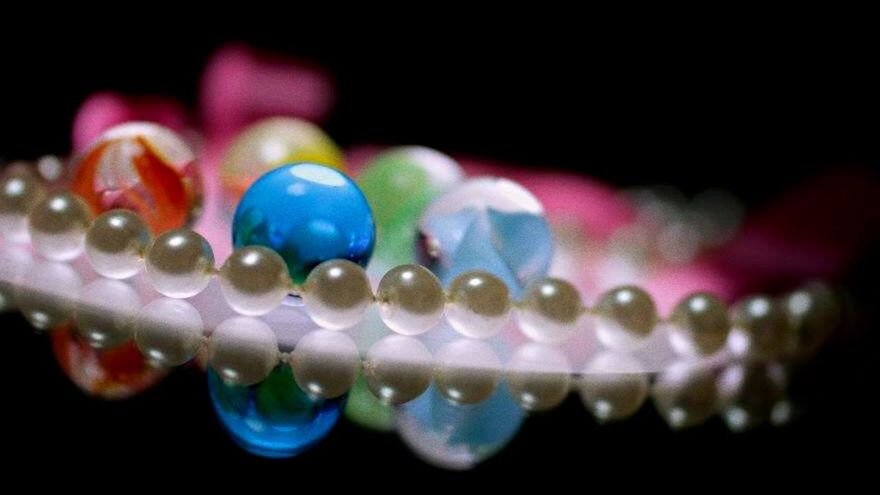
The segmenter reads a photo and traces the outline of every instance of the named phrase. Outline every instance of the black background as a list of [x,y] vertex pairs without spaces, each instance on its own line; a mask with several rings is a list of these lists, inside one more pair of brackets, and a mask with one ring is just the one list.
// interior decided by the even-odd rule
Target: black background
[[[165,19],[148,25],[59,30],[35,27],[3,39],[0,81],[0,155],[8,160],[68,151],[71,119],[82,98],[97,90],[173,95],[192,108],[196,102],[198,76],[205,58],[227,40],[314,60],[336,75],[340,99],[326,129],[343,146],[369,142],[426,144],[445,151],[480,155],[536,166],[574,170],[623,186],[671,183],[690,193],[714,186],[727,187],[756,209],[793,184],[829,167],[858,164],[876,171],[880,100],[875,39],[857,26],[840,34],[812,24],[799,33],[757,33],[743,25],[718,33],[712,24],[693,30],[657,25],[652,31],[629,25],[598,31],[595,20],[587,24],[524,26],[497,35],[482,28],[462,29],[456,22],[431,26],[411,22],[354,31],[338,26],[305,31],[303,18],[285,28],[220,29],[207,22],[180,23]],[[742,435],[730,435],[718,419],[693,431],[672,434],[649,405],[623,424],[599,427],[573,397],[560,410],[530,419],[510,447],[472,473],[443,473],[419,463],[394,436],[369,433],[343,422],[319,447],[292,461],[267,461],[246,455],[231,444],[212,415],[201,373],[183,369],[152,390],[126,402],[107,403],[86,398],[56,368],[45,336],[34,335],[17,315],[2,316],[3,351],[0,363],[4,385],[2,446],[13,469],[29,465],[50,473],[60,466],[80,475],[69,479],[97,486],[118,474],[135,486],[142,481],[174,486],[162,476],[173,471],[196,483],[240,476],[278,482],[283,489],[300,489],[299,481],[422,490],[434,480],[474,483],[566,482],[568,489],[585,490],[610,482],[618,488],[700,488],[733,483],[762,486],[771,479],[788,486],[827,477],[841,483],[853,480],[877,462],[872,452],[877,430],[871,400],[876,390],[877,345],[872,315],[879,269],[869,244],[842,281],[856,302],[864,302],[856,328],[836,340],[792,392],[805,406],[805,414],[785,429],[762,428]],[[405,475],[416,475],[417,485],[402,484]]]

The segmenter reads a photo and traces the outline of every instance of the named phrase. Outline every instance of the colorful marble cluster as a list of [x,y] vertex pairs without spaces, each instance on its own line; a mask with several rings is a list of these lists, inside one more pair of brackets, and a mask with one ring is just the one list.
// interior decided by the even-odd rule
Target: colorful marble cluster
[[171,130],[156,124],[141,122],[132,122],[113,127],[104,132],[78,159],[71,189],[84,200],[96,214],[119,208],[134,210],[144,218],[154,233],[184,226],[192,222],[201,209],[202,191],[198,167],[192,150],[187,143]]
[[327,435],[339,419],[345,403],[345,397],[331,400],[314,399],[300,389],[294,379],[291,369],[286,364],[277,367],[263,382],[249,387],[226,384],[212,369],[207,370],[210,397],[218,417],[235,442],[250,453],[271,458],[281,458],[294,456],[315,445]]
[[377,227],[377,244],[375,259],[383,265],[392,266],[413,262],[415,255],[414,247],[419,219],[430,202],[462,179],[463,173],[459,165],[450,157],[433,149],[417,146],[394,147],[369,162],[357,180],[373,211]]
[[344,259],[366,266],[372,254],[375,241],[375,227],[369,204],[357,185],[344,174],[334,169],[314,163],[300,163],[281,166],[265,174],[250,187],[240,201],[234,216],[233,227],[233,243],[236,248],[251,245],[261,245],[274,249],[285,261],[294,283],[302,283],[310,271],[321,262],[331,259]]

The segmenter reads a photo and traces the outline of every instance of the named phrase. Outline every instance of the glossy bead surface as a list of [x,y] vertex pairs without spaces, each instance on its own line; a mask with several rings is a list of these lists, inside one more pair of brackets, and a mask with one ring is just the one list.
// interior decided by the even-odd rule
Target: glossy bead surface
[[808,356],[816,352],[835,329],[840,325],[842,318],[842,311],[837,297],[829,287],[821,283],[813,282],[793,292],[786,297],[783,303],[792,329],[792,336],[787,351],[794,355],[802,357]]
[[553,408],[560,404],[568,395],[570,389],[572,368],[564,353],[557,348],[543,344],[530,343],[520,347],[515,351],[507,365],[507,385],[511,393],[526,411],[545,411]]
[[492,348],[484,342],[470,339],[459,339],[442,346],[436,353],[436,365],[435,382],[438,389],[448,400],[456,404],[474,404],[487,399],[492,393],[500,381],[502,375],[500,360]]
[[346,260],[332,260],[323,263],[314,268],[307,278],[303,288],[302,299],[309,316],[320,326],[331,329],[340,329],[350,327],[360,322],[373,300],[370,283],[363,269],[358,265]]
[[200,235],[188,229],[177,229],[164,233],[156,238],[148,250],[145,261],[147,273],[154,288],[160,293],[168,297],[183,298],[194,296],[203,290],[209,284],[214,264],[214,253],[207,241]]
[[617,421],[630,417],[640,409],[648,397],[649,389],[649,380],[640,363],[629,355],[624,354],[602,353],[589,363],[583,372],[579,387],[580,396],[587,409],[601,422]]
[[684,355],[709,355],[719,350],[725,344],[730,328],[730,321],[726,305],[716,297],[707,293],[696,293],[685,298],[674,308],[669,319],[671,344],[676,351]]
[[658,321],[657,311],[651,296],[643,290],[634,286],[623,286],[609,291],[602,295],[594,309],[597,319],[597,334],[601,342],[606,346],[612,349],[625,350],[637,347],[650,335]]
[[113,127],[104,132],[81,156],[76,165],[72,188],[97,213],[118,209],[133,210],[145,220],[154,233],[185,226],[193,221],[200,211],[202,190],[198,168],[193,151],[174,131],[156,124],[144,122],[130,122]]
[[137,346],[147,359],[156,366],[168,367],[181,365],[194,358],[204,343],[204,325],[199,311],[189,303],[180,299],[160,298],[149,303],[139,311],[134,328],[134,338]]
[[66,263],[39,260],[29,264],[23,272],[14,293],[15,305],[32,326],[39,330],[48,330],[69,322],[74,316],[79,293],[82,288],[83,282],[76,270]]
[[660,414],[671,428],[678,429],[689,428],[703,424],[716,412],[717,398],[715,387],[714,369],[699,367],[688,362],[678,362],[670,366],[658,375],[657,379],[652,388],[651,393],[654,404]]
[[372,214],[365,198],[354,182],[339,171],[318,164],[301,163],[281,166],[259,178],[245,193],[236,210],[233,223],[233,243],[236,248],[252,245],[262,245],[274,250],[285,260],[292,279],[295,283],[302,283],[313,268],[322,262],[332,259],[345,259],[366,267],[372,253],[375,240],[375,229]]
[[136,316],[141,307],[141,301],[134,289],[126,283],[110,279],[98,278],[84,287],[79,295],[76,310],[76,328],[82,338],[96,349],[106,349],[116,347],[130,340],[133,335],[133,324]]
[[356,345],[352,339],[344,333],[327,330],[312,331],[300,339],[290,356],[290,365],[297,383],[302,390],[315,397],[330,399],[340,397],[350,390],[357,378],[360,367],[360,356]]
[[380,340],[371,346],[367,353],[364,364],[364,375],[368,388],[383,404],[398,405],[408,402],[420,396],[430,385],[433,375],[433,358],[430,352],[422,342],[411,337],[392,335]]
[[534,282],[527,287],[517,308],[517,312],[520,328],[524,334],[534,341],[548,343],[557,343],[562,342],[571,337],[583,308],[579,292],[569,283],[561,279],[549,278]]
[[228,304],[238,313],[255,316],[267,313],[279,306],[290,291],[291,284],[284,260],[275,252],[261,246],[248,246],[237,250],[228,258],[219,271],[220,286]]
[[0,184],[0,236],[12,242],[19,243],[28,241],[27,222],[28,214],[46,196],[46,190],[41,180],[33,173],[29,171],[11,171],[3,175]]
[[419,223],[419,246],[420,262],[436,274],[445,285],[459,275],[470,270],[482,270],[492,273],[507,284],[514,296],[518,298],[523,287],[547,274],[553,253],[553,238],[541,204],[531,193],[517,183],[506,179],[483,177],[468,180],[454,187],[436,199],[425,211]]
[[84,202],[74,195],[69,193],[55,193],[45,198],[32,209],[28,218],[28,228],[33,249],[46,258],[55,261],[68,261],[74,259],[82,253],[84,246],[84,239],[92,218],[92,214],[89,208]]
[[223,381],[233,385],[253,385],[265,379],[277,364],[279,357],[278,344],[275,334],[268,325],[260,320],[248,317],[233,317],[221,323],[211,334],[208,346],[208,362]]
[[465,336],[475,338],[486,338],[494,335],[500,331],[508,321],[511,307],[510,296],[507,285],[501,280],[490,273],[479,271],[465,273],[454,279],[448,288],[446,315],[447,320],[456,331]]
[[98,274],[108,278],[123,279],[133,276],[140,271],[143,257],[152,240],[149,227],[139,216],[129,210],[112,210],[98,216],[92,223],[86,236],[85,246],[86,254],[91,265]]
[[736,355],[759,359],[766,359],[775,357],[781,354],[789,343],[792,333],[791,323],[782,305],[767,296],[757,295],[740,302],[733,309],[731,315],[733,330],[731,337],[731,348]]
[[415,254],[414,248],[419,219],[430,202],[462,179],[463,173],[459,165],[450,157],[436,150],[420,146],[402,146],[386,150],[367,163],[357,180],[373,211],[377,227],[376,260],[387,265],[394,265],[413,262]]
[[426,332],[439,323],[443,316],[445,297],[442,286],[436,276],[420,265],[401,265],[387,272],[380,282],[376,295],[380,316],[387,326],[396,332],[405,335],[414,335]]

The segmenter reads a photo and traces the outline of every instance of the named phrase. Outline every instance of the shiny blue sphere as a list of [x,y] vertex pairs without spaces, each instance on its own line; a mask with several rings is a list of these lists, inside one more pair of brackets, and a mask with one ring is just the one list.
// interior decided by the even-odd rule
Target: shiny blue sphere
[[346,259],[365,267],[372,254],[375,242],[375,225],[371,209],[364,195],[353,181],[337,170],[321,165],[309,163],[286,164],[265,174],[251,185],[239,202],[233,220],[233,244],[236,248],[252,245],[261,245],[273,249],[286,261],[292,280],[301,284],[313,267],[324,261],[332,259]]

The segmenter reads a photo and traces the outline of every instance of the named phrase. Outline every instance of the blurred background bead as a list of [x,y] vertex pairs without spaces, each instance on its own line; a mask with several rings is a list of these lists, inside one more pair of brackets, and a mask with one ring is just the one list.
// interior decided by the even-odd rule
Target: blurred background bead
[[214,256],[210,245],[200,234],[187,229],[179,229],[166,232],[155,239],[147,252],[145,263],[148,276],[154,288],[160,293],[168,297],[185,298],[198,294],[209,284],[214,265]]
[[159,298],[149,303],[141,309],[135,322],[134,338],[137,346],[148,361],[157,366],[166,367],[179,366],[194,358],[204,343],[204,325],[200,314],[196,308],[186,301],[169,298]]
[[436,276],[420,265],[402,265],[392,269],[381,279],[376,296],[381,317],[385,324],[395,332],[406,335],[416,335],[426,332],[439,323],[443,316],[445,297],[442,286]]
[[108,278],[121,279],[132,277],[140,271],[143,257],[152,239],[148,225],[136,214],[127,210],[111,210],[100,215],[92,223],[86,236],[85,246],[86,254],[93,268],[98,274]]
[[603,353],[591,361],[584,370],[579,386],[580,396],[585,406],[601,423],[621,420],[630,417],[640,409],[648,397],[649,387],[648,377],[640,363],[629,355],[616,353]]
[[768,359],[780,355],[789,343],[792,333],[792,327],[783,306],[768,296],[759,295],[748,298],[739,303],[733,308],[731,317],[733,329],[728,341],[731,349],[735,355],[758,359]]
[[730,328],[730,321],[726,305],[716,297],[707,293],[697,293],[688,296],[675,307],[669,319],[670,327],[669,339],[672,346],[680,355],[689,356],[710,355],[719,350],[725,344]]
[[137,314],[141,307],[140,297],[131,286],[121,281],[99,278],[85,286],[79,294],[76,310],[76,328],[80,336],[95,349],[107,349],[116,347],[130,340],[133,335],[133,323]]
[[275,334],[267,324],[260,320],[249,317],[233,317],[222,322],[211,334],[208,346],[208,359],[210,365],[223,381],[231,385],[253,385],[265,379],[275,367],[279,359],[278,343]]
[[501,363],[495,351],[485,342],[468,339],[460,339],[444,345],[436,353],[436,365],[435,382],[442,395],[455,404],[475,404],[488,398],[495,389],[501,378]]
[[290,363],[296,382],[302,390],[316,397],[330,399],[342,396],[352,388],[360,369],[360,354],[354,341],[345,333],[328,330],[317,330],[307,334],[298,341],[290,356]]
[[597,335],[599,339],[606,347],[616,350],[629,350],[641,345],[652,332],[658,321],[657,311],[651,296],[641,288],[634,286],[624,286],[607,291],[601,296],[594,309],[597,319]]
[[291,283],[284,260],[275,252],[262,246],[248,246],[237,250],[228,258],[219,271],[220,286],[228,304],[239,313],[252,316],[268,313],[280,305],[291,289]]
[[35,260],[24,271],[15,292],[15,305],[32,326],[39,330],[48,330],[68,322],[73,318],[78,297],[83,284],[82,278],[69,264],[40,260]]
[[571,366],[567,358],[559,349],[544,344],[528,343],[517,348],[507,365],[507,385],[511,393],[525,410],[534,412],[552,409],[561,403],[568,396],[571,380]]
[[425,345],[415,338],[396,335],[391,335],[380,340],[371,346],[366,355],[364,363],[364,376],[371,392],[385,404],[398,405],[412,400],[424,393],[430,384],[433,376],[433,357]]
[[322,263],[313,269],[309,274],[303,287],[302,299],[309,316],[321,327],[333,329],[341,329],[353,326],[359,322],[373,301],[373,297],[369,281],[362,267],[348,260],[337,259]]
[[768,421],[777,402],[784,397],[785,375],[780,365],[772,363],[734,363],[725,368],[717,380],[717,387],[720,410],[729,429],[735,432],[742,432],[760,425]]
[[583,308],[579,292],[569,283],[561,279],[547,278],[532,283],[525,290],[522,300],[517,307],[517,312],[520,328],[524,334],[534,341],[548,343],[560,343],[571,337]]
[[454,279],[449,286],[447,300],[446,317],[451,326],[462,335],[473,338],[486,338],[494,335],[500,331],[508,321],[511,307],[510,294],[507,285],[501,280],[488,272],[474,271],[462,274]]
[[46,258],[55,261],[68,261],[74,259],[83,251],[85,235],[91,221],[92,214],[88,206],[81,200],[73,194],[61,192],[53,194],[45,198],[30,211],[28,226],[33,249]]
[[312,269],[322,262],[334,259],[345,259],[366,267],[372,254],[375,242],[375,227],[371,210],[362,192],[352,180],[337,170],[316,163],[295,163],[285,165],[268,172],[251,185],[239,203],[234,216],[232,233],[234,247],[238,248],[250,245],[262,245],[274,250],[285,260],[292,280],[298,284],[302,284]]
[[441,282],[447,285],[460,274],[474,270],[481,270],[491,273],[505,282],[515,298],[519,298],[522,290],[528,283],[547,275],[553,255],[553,237],[542,205],[526,188],[508,179],[489,177],[479,177],[462,182],[437,198],[425,211],[419,223],[419,261],[437,275]]
[[792,330],[792,337],[787,347],[787,351],[793,355],[803,357],[808,357],[815,353],[835,330],[840,326],[842,319],[842,310],[837,297],[827,285],[817,282],[812,282],[786,296],[783,302]]
[[72,188],[96,213],[117,209],[131,209],[144,219],[154,233],[183,227],[191,223],[201,211],[202,187],[194,152],[186,142],[172,130],[157,124],[146,122],[128,122],[108,129],[83,153],[75,166]]
[[4,173],[0,185],[0,235],[7,240],[16,243],[28,242],[28,214],[46,196],[46,189],[42,182],[36,175],[29,171],[18,170]]
[[717,404],[717,396],[715,388],[715,376],[712,369],[684,361],[680,361],[673,364],[659,374],[652,388],[651,393],[654,404],[660,414],[669,426],[674,429],[689,428],[703,424],[715,413]]

